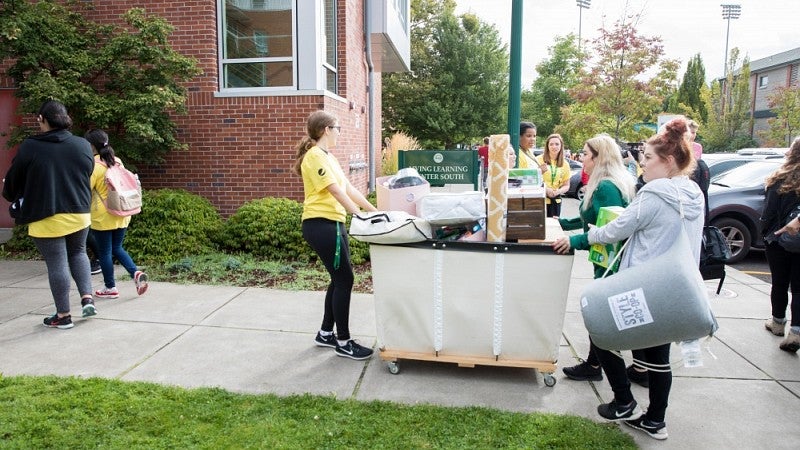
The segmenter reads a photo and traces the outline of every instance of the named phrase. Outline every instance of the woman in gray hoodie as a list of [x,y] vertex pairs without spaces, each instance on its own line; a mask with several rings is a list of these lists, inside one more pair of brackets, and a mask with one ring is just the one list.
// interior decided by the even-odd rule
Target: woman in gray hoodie
[[[693,171],[695,163],[689,143],[686,138],[687,120],[681,116],[669,122],[663,131],[646,141],[642,166],[644,179],[647,183],[637,194],[633,201],[619,217],[605,226],[588,230],[589,243],[611,243],[629,239],[628,245],[621,258],[619,271],[641,264],[667,252],[672,246],[680,233],[686,233],[696,265],[699,261],[705,206],[704,198],[698,186],[687,176]],[[650,404],[646,413],[642,412],[632,394],[624,360],[614,353],[599,349],[598,356],[614,393],[612,402],[598,406],[598,413],[609,420],[624,421],[627,425],[643,431],[655,439],[667,439],[667,432],[664,420],[672,379],[671,371],[648,371]],[[642,349],[647,363],[669,368],[670,342],[659,346]]]

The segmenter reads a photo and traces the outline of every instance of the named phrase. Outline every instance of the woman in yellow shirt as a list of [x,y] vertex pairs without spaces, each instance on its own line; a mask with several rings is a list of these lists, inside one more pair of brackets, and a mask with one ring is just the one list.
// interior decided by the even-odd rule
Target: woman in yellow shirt
[[138,268],[123,246],[124,239],[131,217],[122,217],[110,214],[105,207],[108,191],[105,180],[107,168],[118,164],[124,166],[109,144],[109,137],[103,130],[93,129],[86,133],[85,137],[97,154],[95,158],[95,165],[91,178],[92,192],[91,231],[97,243],[99,260],[104,281],[104,288],[94,291],[97,298],[114,299],[119,298],[119,291],[116,285],[113,261],[115,257],[132,278],[136,287],[137,295],[143,295],[148,289],[148,276]]
[[561,196],[568,191],[571,173],[569,164],[564,157],[564,145],[562,137],[558,134],[552,134],[546,138],[544,153],[536,158],[536,160],[542,172],[542,176],[544,181],[546,198],[547,217],[556,217],[560,216],[561,208]]
[[36,118],[41,133],[29,137],[22,142],[4,180],[3,197],[10,201],[19,201],[20,207],[15,220],[18,225],[28,225],[28,233],[45,260],[50,288],[56,308],[56,313],[43,319],[43,324],[50,328],[68,329],[73,327],[70,299],[70,277],[74,280],[81,297],[81,309],[84,317],[96,315],[96,310],[92,296],[90,265],[86,252],[86,239],[89,231],[91,194],[90,181],[93,166],[91,146],[86,140],[71,133],[72,121],[63,103],[48,99],[39,109]]
[[[322,261],[331,278],[325,297],[323,318],[320,330],[315,337],[316,346],[333,348],[337,355],[357,360],[364,360],[372,355],[373,349],[362,346],[352,339],[349,330],[349,313],[352,287],[354,280],[345,221],[347,213],[358,213],[362,208],[368,211],[376,211],[375,207],[349,182],[335,157],[330,151],[336,144],[342,130],[336,117],[324,111],[316,111],[310,115],[307,121],[307,134],[296,148],[295,172],[303,178],[304,200],[301,226],[304,238]],[[332,332],[335,324],[337,333]]]
[[533,168],[536,164],[536,158],[534,154],[534,150],[536,142],[537,130],[535,124],[528,122],[520,122],[520,133],[519,146],[520,148],[518,160],[518,167],[522,169]]

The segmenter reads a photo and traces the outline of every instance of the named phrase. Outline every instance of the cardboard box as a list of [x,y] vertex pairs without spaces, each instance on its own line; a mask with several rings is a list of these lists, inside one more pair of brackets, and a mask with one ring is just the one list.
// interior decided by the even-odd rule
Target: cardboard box
[[537,239],[541,240],[545,239],[546,233],[545,221],[546,213],[544,197],[537,194],[531,196],[524,193],[516,193],[510,190],[507,201],[507,221],[506,240],[533,239]]
[[[621,246],[621,242],[610,244],[594,244],[590,247],[588,259],[591,262],[602,267],[608,267],[609,262],[614,259]],[[619,216],[623,212],[625,208],[617,206],[612,206],[608,207],[601,207],[597,216],[596,226],[600,227],[610,222]],[[614,271],[618,270],[619,260],[617,260],[613,268]]]
[[430,185],[426,180],[425,184],[420,185],[394,189],[389,189],[385,184],[392,176],[384,176],[376,179],[377,209],[383,211],[405,211],[412,215],[417,216],[416,203],[419,198],[430,193]]

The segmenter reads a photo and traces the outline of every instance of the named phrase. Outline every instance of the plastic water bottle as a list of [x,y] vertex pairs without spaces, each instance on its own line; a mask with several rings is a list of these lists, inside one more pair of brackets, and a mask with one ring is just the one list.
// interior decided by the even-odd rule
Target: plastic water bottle
[[684,367],[688,368],[701,367],[703,366],[700,342],[697,338],[693,340],[683,341],[679,343],[683,359]]

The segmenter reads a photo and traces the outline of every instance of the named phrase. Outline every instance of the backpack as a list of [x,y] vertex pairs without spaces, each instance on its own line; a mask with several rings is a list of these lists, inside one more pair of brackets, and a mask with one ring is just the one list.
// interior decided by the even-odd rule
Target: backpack
[[107,198],[103,203],[109,214],[116,216],[124,217],[134,215],[141,212],[142,202],[142,194],[138,176],[126,169],[119,162],[110,168],[101,160],[96,161],[107,168],[105,175],[105,180],[107,188]]
[[703,226],[703,233],[700,257],[700,266],[701,272],[704,267],[715,265],[725,264],[727,260],[731,257],[731,253],[730,248],[724,235],[718,228],[711,226]]

